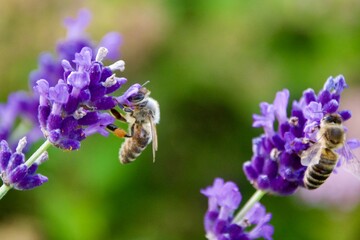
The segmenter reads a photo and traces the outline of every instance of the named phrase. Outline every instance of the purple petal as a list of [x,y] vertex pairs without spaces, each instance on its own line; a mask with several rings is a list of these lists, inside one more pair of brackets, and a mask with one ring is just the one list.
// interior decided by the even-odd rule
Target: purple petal
[[339,106],[338,100],[337,102],[335,99],[332,99],[332,100],[328,102],[328,103],[323,106],[323,112],[328,113],[332,113],[336,112]]
[[36,82],[37,86],[34,87],[34,89],[36,89],[38,94],[41,95],[47,96],[47,95],[49,92],[49,84],[45,79],[41,79]]
[[78,120],[78,124],[83,125],[89,125],[96,124],[99,120],[98,113],[96,112],[88,112],[86,115]]
[[13,184],[19,182],[26,176],[28,168],[25,164],[22,164],[18,166],[9,173],[7,177],[8,183]]
[[263,157],[259,156],[253,156],[251,163],[252,161],[252,165],[257,172],[261,173],[263,169],[264,165],[264,161],[265,161]]
[[65,72],[70,72],[74,71],[74,69],[71,65],[69,61],[65,59],[64,58],[61,62],[61,66],[62,66]]
[[50,130],[59,129],[63,120],[61,116],[52,114],[50,114],[47,122],[47,130]]
[[360,141],[357,139],[349,139],[348,141],[347,139],[347,144],[350,148],[351,149],[355,149],[360,147]]
[[278,163],[276,161],[272,160],[266,160],[264,166],[263,173],[269,177],[270,179],[275,178],[278,172]]
[[74,39],[79,38],[83,36],[83,32],[91,21],[91,13],[89,10],[85,9],[81,9],[78,13],[78,14],[77,18],[73,19],[74,18],[67,18],[64,20],[64,24],[68,31],[68,38],[70,39]]
[[60,140],[57,144],[57,147],[62,148],[60,149],[71,151],[76,150],[80,148],[80,141],[79,141],[72,139],[62,139],[64,140]]
[[100,99],[97,100],[94,104],[97,110],[108,110],[114,108],[116,106],[116,102],[115,102],[114,98],[109,96],[110,97],[104,97]]
[[15,169],[18,166],[24,163],[24,158],[25,160],[24,154],[14,153],[11,157],[7,167],[6,172],[8,172],[8,173]]
[[117,90],[127,82],[127,79],[122,77],[123,78],[115,78],[116,80],[116,84],[112,85],[114,86],[108,87],[106,89],[106,94],[108,94],[112,93]]
[[321,103],[313,102],[311,102],[304,110],[304,115],[306,119],[310,119],[311,120],[320,122],[323,116],[322,105]]
[[37,169],[38,169],[38,165],[39,164],[35,163],[29,167],[27,171],[27,174],[30,175],[34,175]]
[[271,189],[278,194],[283,195],[290,195],[295,192],[299,185],[295,182],[290,182],[280,176],[277,177],[277,178],[271,181]]
[[120,54],[119,49],[123,42],[123,40],[120,34],[116,32],[109,32],[104,36],[98,45],[98,46],[107,48],[108,50],[107,58],[108,58],[111,60],[116,60],[119,58]]
[[33,88],[36,93],[40,96],[39,100],[40,104],[40,106],[46,106],[48,105],[48,101],[49,89],[49,84],[46,80],[42,79],[36,82],[37,86],[36,84]]
[[60,104],[64,104],[68,101],[69,95],[68,91],[68,87],[66,83],[59,81],[59,83],[53,87],[49,88],[49,99],[53,101]]
[[99,63],[95,62],[91,67],[89,75],[90,81],[90,85],[96,85],[100,80],[102,72],[102,65]]
[[257,171],[255,170],[250,161],[248,161],[243,164],[243,170],[245,174],[250,181],[252,181],[258,178],[258,174],[259,175]]
[[11,156],[12,153],[10,148],[9,147],[8,143],[4,140],[3,139],[0,143],[0,172],[2,172],[6,170],[10,160]]
[[38,69],[35,70],[30,73],[29,79],[29,83],[30,87],[32,87],[36,86],[36,82],[40,79],[45,79],[49,82],[50,86],[54,86],[57,82],[59,78],[61,78],[63,71],[63,70],[59,64],[58,60],[54,58],[54,56],[50,53],[43,53],[39,56],[38,63]]
[[108,67],[104,67],[101,73],[101,77],[100,82],[105,82],[107,78],[108,78],[114,74],[112,70]]
[[68,100],[64,108],[67,113],[69,114],[73,114],[78,108],[80,102],[80,98],[78,96],[70,95]]
[[71,72],[67,79],[68,84],[72,85],[73,87],[78,89],[82,89],[87,86],[89,85],[90,81],[88,73],[84,72]]
[[277,92],[275,99],[273,104],[274,108],[275,115],[280,125],[281,124],[287,121],[287,108],[289,96],[289,90],[285,89],[283,91]]
[[264,190],[268,190],[268,189],[270,186],[270,181],[268,176],[264,175],[260,175],[257,179],[256,184],[257,182],[257,187],[260,189]]
[[142,86],[139,84],[134,84],[122,95],[116,98],[117,101],[120,106],[123,105],[131,106],[131,102],[128,99],[139,92],[139,90]]
[[220,192],[224,185],[224,180],[220,178],[215,178],[212,186],[207,187],[206,189],[202,189],[200,192],[204,195],[208,197],[213,197],[217,195]]
[[253,122],[252,126],[255,127],[263,127],[264,129],[265,134],[270,137],[274,134],[273,126],[275,118],[274,111],[274,106],[265,102],[264,102],[260,104],[260,107],[262,115],[253,114]]
[[106,93],[106,88],[100,84],[96,84],[98,85],[93,85],[89,87],[90,92],[91,96],[91,101],[95,101],[103,97]]
[[47,124],[47,120],[49,116],[51,111],[50,106],[39,106],[38,115],[38,117],[41,128],[45,128],[45,127]]
[[14,188],[18,190],[29,190],[39,186],[48,181],[48,178],[40,174],[36,174],[38,175],[29,175],[24,178],[18,183],[14,185]]
[[246,219],[252,224],[258,224],[265,215],[266,213],[265,207],[259,203],[255,203],[255,205],[249,210],[245,216]]
[[68,135],[72,132],[77,128],[78,124],[77,120],[75,119],[71,116],[69,116],[62,121],[61,126],[61,134],[64,135]]
[[247,240],[249,239],[245,234],[243,230],[243,228],[236,224],[231,224],[229,227],[228,232],[229,230],[229,239],[234,240],[236,239],[241,240]]
[[88,71],[90,71],[89,70],[91,66],[92,55],[92,51],[91,48],[87,47],[83,47],[80,52],[81,53],[75,53],[75,60],[72,61],[76,64],[79,72]]
[[218,194],[218,204],[223,207],[226,207],[232,210],[236,210],[239,205],[241,201],[241,195],[239,190],[235,183],[229,181],[224,184],[221,190]]
[[48,138],[51,143],[56,144],[59,140],[61,136],[60,131],[60,129],[53,129],[55,130],[51,130],[49,133]]
[[320,103],[323,105],[324,105],[329,102],[332,98],[331,99],[331,94],[330,92],[326,90],[322,90],[319,94],[318,101]]
[[351,112],[352,111],[346,110],[342,110],[344,111],[340,111],[339,113],[343,121],[346,121],[350,119],[352,115]]
[[338,75],[337,77],[333,78],[332,76],[328,78],[323,88],[323,89],[328,91],[336,95],[340,95],[345,88],[348,88],[348,86],[343,75]]
[[111,124],[114,122],[114,118],[109,114],[105,113],[103,114],[101,114],[97,117],[99,117],[99,121],[96,123],[87,127],[84,131],[85,135],[88,136],[93,135],[91,134],[99,133],[104,136],[106,136],[108,135],[108,131],[105,129],[107,125]]
[[303,96],[305,100],[306,105],[310,104],[311,102],[315,102],[317,101],[317,97],[313,89],[308,89],[303,92]]

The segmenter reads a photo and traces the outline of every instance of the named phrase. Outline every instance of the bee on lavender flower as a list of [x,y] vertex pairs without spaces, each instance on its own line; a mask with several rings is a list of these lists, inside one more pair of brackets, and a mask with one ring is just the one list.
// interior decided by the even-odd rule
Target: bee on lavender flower
[[[343,121],[339,114],[333,113],[335,114],[326,114],[321,121],[319,130],[317,136],[318,141],[311,146],[301,154],[301,162],[303,166],[308,166],[303,178],[304,186],[308,189],[316,189],[321,186],[333,171],[337,164],[340,156],[334,151],[342,147],[343,147],[347,155],[353,159],[356,156],[353,156],[345,141],[346,137],[344,128],[342,123]],[[358,176],[358,170],[360,166],[360,161],[351,161],[351,165],[347,165],[348,170]]]
[[117,136],[126,138],[119,151],[119,159],[122,164],[129,163],[135,160],[152,141],[153,162],[155,159],[155,152],[157,151],[158,147],[156,124],[158,124],[160,119],[160,110],[158,102],[149,96],[151,91],[142,86],[137,93],[129,98],[130,106],[124,105],[123,109],[126,113],[125,117],[116,110],[111,108],[111,112],[116,119],[126,122],[130,124],[130,134],[125,134],[123,130],[112,124],[107,126],[109,130],[114,132]]

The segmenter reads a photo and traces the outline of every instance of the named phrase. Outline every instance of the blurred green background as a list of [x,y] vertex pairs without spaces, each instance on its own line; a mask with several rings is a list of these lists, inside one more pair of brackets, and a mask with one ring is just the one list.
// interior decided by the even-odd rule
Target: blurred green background
[[[63,152],[57,149],[49,150],[50,160],[40,168],[40,172],[49,177],[49,182],[37,189],[27,192],[10,191],[0,203],[0,239],[87,239],[116,239],[157,240],[204,239],[203,217],[207,207],[207,199],[200,194],[200,189],[212,184],[214,178],[219,177],[236,182],[239,186],[245,202],[254,191],[242,172],[242,163],[251,158],[251,139],[260,134],[262,130],[251,128],[252,114],[260,112],[258,106],[261,101],[272,102],[277,91],[287,87],[291,93],[291,101],[300,97],[303,90],[310,87],[319,90],[329,75],[344,74],[353,91],[345,91],[344,99],[351,103],[360,88],[360,2],[355,0],[336,0],[320,1],[298,0],[294,1],[220,0],[215,1],[199,0],[108,1],[34,0],[0,0],[0,49],[2,60],[0,64],[0,100],[4,102],[10,92],[27,88],[28,73],[37,67],[37,55],[43,51],[54,51],[57,40],[66,36],[61,20],[67,16],[75,17],[79,8],[88,7],[93,13],[93,19],[87,33],[98,42],[107,31],[119,31],[123,36],[122,59],[126,60],[126,70],[122,75],[128,78],[129,84],[151,80],[149,87],[161,106],[161,121],[158,127],[159,147],[156,163],[152,163],[151,149],[147,149],[133,164],[122,166],[118,160],[118,150],[122,141],[114,137],[93,136],[82,143],[81,149],[76,152]],[[344,212],[334,208],[314,208],[299,200],[296,196],[286,197],[267,196],[261,201],[273,215],[271,222],[275,228],[274,239],[301,239],[352,240],[360,238],[360,207]],[[359,104],[354,104],[355,109],[360,115]]]

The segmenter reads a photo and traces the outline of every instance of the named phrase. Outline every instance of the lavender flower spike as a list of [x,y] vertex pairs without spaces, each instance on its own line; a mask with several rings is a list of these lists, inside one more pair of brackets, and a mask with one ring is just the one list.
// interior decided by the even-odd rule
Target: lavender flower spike
[[[75,59],[72,61],[77,65],[74,69],[66,59],[61,62],[64,68],[64,79],[60,79],[56,85],[52,87],[48,81],[44,79],[39,80],[34,88],[38,92],[40,99],[39,114],[38,118],[44,135],[54,146],[66,150],[75,150],[80,148],[80,142],[90,135],[96,133],[107,136],[106,126],[113,123],[114,119],[107,111],[113,108],[119,103],[119,99],[125,99],[137,93],[138,89],[132,90],[137,84],[133,85],[123,96],[116,97],[109,95],[117,90],[126,82],[125,78],[117,78],[114,71],[123,69],[125,63],[120,60],[115,65],[105,66],[101,61],[107,56],[108,50],[100,47],[98,53],[94,56],[91,48],[83,47],[80,52],[75,54]],[[120,66],[119,68],[113,66]]]
[[[202,194],[208,197],[209,205],[204,221],[207,239],[212,240],[225,240],[248,239],[248,240],[261,238],[261,237],[267,240],[271,240],[274,230],[272,226],[268,224],[271,218],[271,214],[266,214],[265,207],[258,203],[254,205],[241,221],[237,222],[233,222],[234,212],[239,206],[242,197],[240,191],[234,182],[224,182],[224,179],[216,178],[214,181],[213,185],[201,190]],[[251,230],[246,229],[251,227]]]
[[[327,79],[322,90],[317,95],[313,89],[305,90],[300,100],[293,102],[289,118],[287,115],[287,106],[289,95],[289,91],[285,89],[277,94],[273,104],[262,103],[261,108],[262,116],[254,115],[253,127],[263,127],[265,133],[258,137],[253,139],[253,156],[250,161],[245,162],[243,166],[244,171],[249,181],[258,189],[268,192],[284,195],[292,194],[299,186],[303,187],[303,179],[306,166],[301,166],[300,154],[308,149],[312,142],[317,142],[316,135],[319,130],[322,118],[328,114],[336,113],[340,115],[343,121],[348,120],[351,116],[350,111],[346,110],[339,111],[340,100],[340,96],[344,89],[348,87],[343,76],[340,75],[335,78],[331,77]],[[352,155],[347,153],[344,148],[338,151],[340,158],[349,161]],[[276,117],[278,129],[274,130],[275,117]],[[347,140],[350,143],[354,140]]]
[[3,182],[6,186],[12,187],[18,190],[29,190],[39,186],[48,181],[47,177],[40,174],[35,174],[37,169],[38,165],[47,160],[48,156],[46,152],[39,156],[35,163],[29,166],[25,163],[25,157],[23,151],[27,143],[26,138],[22,138],[19,143],[16,149],[16,152],[12,152],[7,142],[3,139],[0,143],[0,168],[1,178]]

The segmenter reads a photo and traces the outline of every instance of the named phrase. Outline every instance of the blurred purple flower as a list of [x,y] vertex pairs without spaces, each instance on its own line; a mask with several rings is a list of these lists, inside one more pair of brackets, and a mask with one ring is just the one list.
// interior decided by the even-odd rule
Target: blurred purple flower
[[5,185],[10,186],[18,190],[29,190],[39,186],[48,181],[47,177],[40,174],[35,174],[36,171],[39,164],[46,160],[47,160],[48,156],[46,152],[41,155],[32,166],[28,167],[25,163],[25,157],[23,151],[27,143],[26,138],[22,138],[19,143],[16,149],[16,152],[12,152],[7,142],[3,139],[0,143],[0,174],[2,180]]
[[[33,125],[37,125],[38,121],[36,115],[38,98],[34,96],[23,91],[19,91],[9,95],[7,103],[0,104],[0,140],[7,140],[11,148],[15,149],[18,140],[25,135],[30,143],[32,143],[39,139],[42,135],[40,129],[36,127],[32,128]],[[22,121],[21,125],[15,124],[20,118]],[[28,132],[23,132],[24,127]]]
[[[310,141],[317,142],[316,134],[319,129],[321,119],[327,114],[338,112],[344,121],[348,120],[351,116],[350,111],[346,110],[342,111],[338,111],[340,100],[340,95],[347,85],[343,76],[340,75],[335,78],[331,77],[327,80],[322,90],[316,95],[314,89],[309,89],[303,92],[303,95],[299,101],[293,101],[290,118],[286,114],[289,92],[287,89],[277,93],[276,97],[273,104],[265,103],[260,103],[261,115],[254,115],[253,127],[262,127],[265,133],[258,137],[253,139],[253,156],[251,160],[244,163],[243,168],[248,180],[257,188],[266,191],[282,195],[292,194],[299,186],[303,186],[303,177],[306,167],[301,165],[299,154],[308,148]],[[344,156],[342,149],[338,150],[344,159],[349,159],[349,156]],[[274,125],[278,126],[275,132]]]
[[344,211],[351,211],[358,205],[360,197],[360,183],[359,179],[349,172],[342,168],[338,168],[336,173],[331,174],[329,178],[317,189],[313,190],[301,189],[297,192],[297,196],[298,196],[308,204],[322,208],[327,208],[336,209]]
[[234,212],[238,208],[242,198],[239,190],[235,183],[231,182],[224,182],[224,180],[220,178],[215,178],[213,185],[201,190],[202,194],[208,197],[208,208],[204,220],[204,224],[207,238],[213,240],[226,239],[230,240],[241,239],[249,239],[247,240],[262,238],[269,240],[271,240],[274,230],[272,226],[268,224],[271,218],[271,214],[266,213],[265,207],[258,203],[250,210],[240,222],[233,222]]
[[[50,53],[44,53],[40,55],[38,66],[38,69],[31,72],[29,81],[31,88],[36,85],[36,81],[40,79],[45,79],[49,82],[50,86],[54,86],[58,81],[58,80],[63,78],[64,70],[62,66],[62,60],[72,61],[74,57],[74,54],[80,52],[83,47],[89,47],[93,52],[97,52],[100,47],[104,47],[108,49],[110,53],[107,55],[107,59],[114,60],[118,59],[120,55],[119,48],[122,43],[122,38],[119,33],[114,32],[110,32],[106,34],[97,46],[94,46],[93,41],[86,35],[85,31],[91,20],[91,12],[86,9],[81,9],[78,13],[77,18],[67,18],[64,20],[64,24],[67,29],[67,38],[58,42],[57,47],[56,46],[57,57],[55,57]],[[69,64],[75,69],[75,64],[71,63]]]

